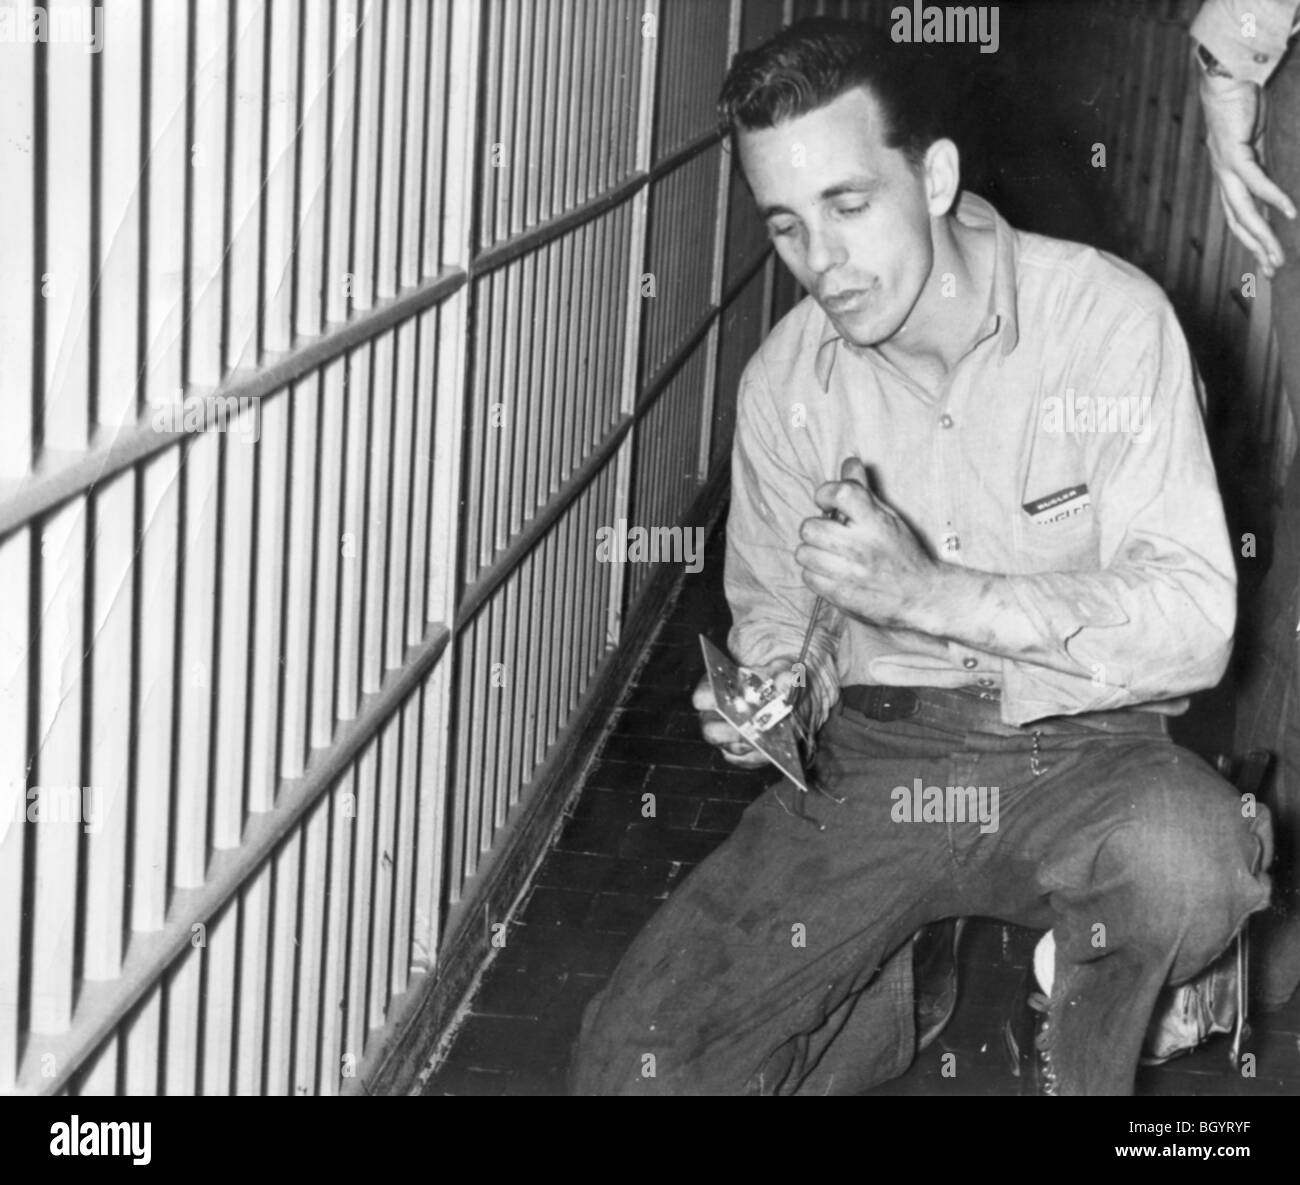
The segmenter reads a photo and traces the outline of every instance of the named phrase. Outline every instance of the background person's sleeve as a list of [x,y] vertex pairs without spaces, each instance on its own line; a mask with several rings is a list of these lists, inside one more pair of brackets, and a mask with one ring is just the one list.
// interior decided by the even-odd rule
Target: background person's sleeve
[[[1285,52],[1289,38],[1295,30],[1300,7],[1295,0],[1205,0],[1190,28],[1190,36],[1205,47],[1233,77],[1263,85],[1275,70]],[[1246,34],[1253,27],[1254,36]]]

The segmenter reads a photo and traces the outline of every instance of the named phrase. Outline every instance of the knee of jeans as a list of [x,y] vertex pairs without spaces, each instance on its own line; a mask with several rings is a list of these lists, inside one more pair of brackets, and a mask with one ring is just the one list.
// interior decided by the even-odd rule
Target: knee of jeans
[[1106,861],[1129,885],[1131,914],[1125,923],[1132,940],[1156,948],[1178,947],[1180,964],[1188,963],[1189,975],[1227,946],[1247,915],[1266,906],[1271,889],[1267,870],[1272,858],[1271,822],[1264,804],[1244,804],[1229,795],[1222,795],[1213,810],[1202,801],[1194,810],[1167,809],[1142,812],[1113,831],[1105,846]]

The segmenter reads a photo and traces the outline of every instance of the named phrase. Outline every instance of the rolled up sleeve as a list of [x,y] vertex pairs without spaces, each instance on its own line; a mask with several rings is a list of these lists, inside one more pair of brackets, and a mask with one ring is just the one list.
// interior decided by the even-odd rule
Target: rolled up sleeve
[[1263,85],[1279,64],[1296,24],[1298,4],[1294,0],[1205,0],[1190,28],[1190,36],[1202,45],[1236,78]]
[[1230,658],[1236,611],[1235,568],[1215,474],[1202,423],[1199,383],[1173,312],[1166,308],[1138,322],[1117,344],[1098,378],[1098,390],[1151,400],[1146,432],[1093,437],[1091,485],[1098,525],[1101,571],[1052,572],[1008,578],[1022,612],[1038,626],[1039,641],[1032,653],[1003,661],[1003,718],[1016,724],[1063,711],[1105,710],[1177,697],[1218,683]]
[[[794,453],[785,422],[777,410],[764,377],[761,360],[756,356],[746,369],[740,385],[733,452],[724,585],[734,620],[727,644],[736,661],[752,667],[781,658],[797,661],[816,597],[804,584],[793,554],[798,545],[801,521],[820,513],[812,497],[815,488],[824,478],[802,472],[789,462]],[[828,603],[823,603],[806,661],[811,731],[819,730],[838,698],[835,655],[843,616]]]

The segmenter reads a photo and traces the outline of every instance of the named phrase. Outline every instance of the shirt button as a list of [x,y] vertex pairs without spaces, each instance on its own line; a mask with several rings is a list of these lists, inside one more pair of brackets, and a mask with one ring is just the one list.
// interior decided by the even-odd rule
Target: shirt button
[[1270,59],[1270,55],[1262,53],[1255,53],[1253,56],[1253,60],[1257,63],[1267,63]]
[[952,427],[954,422],[950,414],[944,413],[939,418],[938,422],[941,427],[947,429]]
[[968,669],[975,669],[978,665],[978,659],[969,656],[963,659],[963,666]]
[[989,688],[993,687],[995,683],[994,679],[987,677],[982,677],[977,681],[979,686]]
[[957,553],[960,549],[960,542],[959,537],[955,534],[949,534],[944,536],[942,543],[942,550],[947,553]]

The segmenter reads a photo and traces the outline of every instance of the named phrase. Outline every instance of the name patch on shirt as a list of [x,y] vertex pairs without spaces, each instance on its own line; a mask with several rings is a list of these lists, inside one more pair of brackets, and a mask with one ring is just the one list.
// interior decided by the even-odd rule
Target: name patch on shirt
[[1086,484],[1078,484],[1023,504],[1023,508],[1034,523],[1041,525],[1051,523],[1078,514],[1091,505],[1091,499]]

